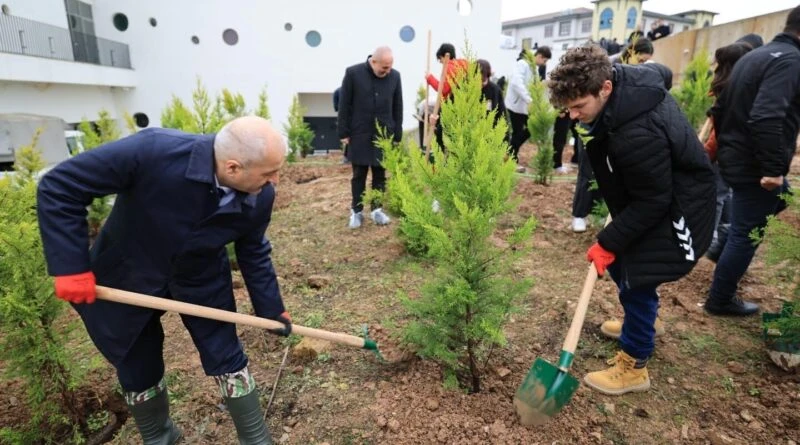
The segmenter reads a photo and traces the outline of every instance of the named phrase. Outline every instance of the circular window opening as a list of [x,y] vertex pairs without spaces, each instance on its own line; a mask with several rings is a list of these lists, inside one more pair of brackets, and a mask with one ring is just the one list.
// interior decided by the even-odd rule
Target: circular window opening
[[0,6],[0,11],[1,11],[3,15],[10,15],[10,9],[8,5],[6,4],[2,4],[2,6]]
[[138,112],[133,115],[133,117],[137,126],[138,127],[143,128],[147,128],[149,125],[149,117],[144,113]]
[[200,41],[198,36],[194,35],[191,38],[192,43],[196,44],[195,45],[199,44]]
[[471,14],[473,5],[471,0],[458,0],[457,5],[457,9],[458,13],[462,16],[467,16]]
[[291,31],[293,29],[293,25],[290,23],[288,22],[284,24],[284,29],[287,31]]
[[238,39],[239,39],[237,31],[234,30],[229,28],[224,31],[222,36],[225,43],[229,45],[234,45],[238,43]]
[[407,42],[412,42],[415,37],[415,31],[413,27],[409,26],[403,26],[400,30],[399,34],[402,41]]
[[157,20],[155,18],[151,17],[149,20],[149,22],[152,27],[156,27],[157,25]]
[[125,31],[128,29],[129,23],[128,19],[126,15],[122,13],[116,13],[113,17],[113,24],[116,29],[120,31]]
[[307,33],[305,37],[306,42],[309,46],[314,47],[318,47],[321,43],[321,36],[319,32],[315,31],[312,30]]

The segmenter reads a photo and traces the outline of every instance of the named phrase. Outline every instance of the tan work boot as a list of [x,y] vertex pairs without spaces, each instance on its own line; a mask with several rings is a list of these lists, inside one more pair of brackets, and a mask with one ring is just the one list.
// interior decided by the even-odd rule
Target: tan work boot
[[638,392],[647,391],[650,387],[650,381],[646,367],[635,369],[636,359],[630,356],[623,351],[619,351],[614,359],[609,360],[609,364],[613,364],[612,368],[602,371],[591,372],[584,377],[584,382],[593,389],[608,395],[620,395],[629,392]]
[[[618,339],[620,337],[623,323],[617,320],[607,320],[601,324],[600,331],[606,336],[614,339]],[[657,317],[654,323],[655,332],[655,336],[657,337],[665,334],[665,326],[661,319]]]

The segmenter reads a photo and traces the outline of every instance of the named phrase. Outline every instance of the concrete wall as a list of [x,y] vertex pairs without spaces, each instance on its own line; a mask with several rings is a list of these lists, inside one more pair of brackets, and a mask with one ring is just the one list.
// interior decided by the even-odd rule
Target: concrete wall
[[714,51],[718,48],[732,43],[739,38],[750,33],[755,33],[761,35],[765,42],[769,42],[777,34],[783,30],[788,13],[792,10],[788,9],[769,14],[715,26],[682,32],[654,42],[654,61],[665,65],[672,69],[674,76],[673,83],[678,85],[682,77],[682,73],[691,60],[701,51],[706,50],[711,61]]

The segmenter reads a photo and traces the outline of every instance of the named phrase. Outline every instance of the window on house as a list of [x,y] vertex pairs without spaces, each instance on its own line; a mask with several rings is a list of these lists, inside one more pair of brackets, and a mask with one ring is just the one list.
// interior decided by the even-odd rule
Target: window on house
[[634,7],[632,7],[628,9],[626,24],[626,29],[633,29],[635,28],[636,20],[638,13],[637,9]]
[[549,38],[553,37],[553,25],[551,24],[547,25],[545,25],[544,32],[544,36],[545,38]]
[[613,12],[610,8],[606,8],[600,13],[600,18],[599,29],[603,30],[604,29],[611,29],[613,20]]
[[566,43],[562,44],[562,50],[566,50],[569,49],[569,43]]
[[532,46],[532,39],[530,38],[523,38],[522,41],[522,48],[528,50],[530,50]]
[[569,21],[561,21],[563,22],[559,22],[559,36],[569,36],[571,33],[571,22]]
[[592,26],[592,19],[584,19],[581,23],[581,32],[583,33],[587,33],[591,32]]

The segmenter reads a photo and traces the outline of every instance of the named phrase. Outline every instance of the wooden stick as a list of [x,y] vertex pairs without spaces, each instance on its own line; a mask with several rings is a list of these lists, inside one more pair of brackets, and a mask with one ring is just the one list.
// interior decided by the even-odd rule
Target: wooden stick
[[[442,70],[437,91],[437,101],[431,114],[438,115],[441,105],[443,99],[442,94],[444,84],[447,80],[447,70],[450,59],[449,53],[446,53],[443,58],[442,65],[443,63]],[[426,156],[426,160],[429,159],[432,134],[434,132],[435,126],[429,126],[428,131],[425,136]]]
[[[157,297],[101,286],[96,286],[97,298],[108,301],[159,310],[176,312],[182,314],[232,323],[252,326],[265,329],[283,329],[285,325],[277,321],[239,313]],[[316,338],[336,343],[368,349],[370,345],[362,338],[346,334],[333,332],[292,324],[292,333],[303,336]]]
[[705,143],[707,138],[708,138],[711,128],[712,124],[712,120],[709,116],[705,121],[699,133],[698,132],[698,137],[702,143]]
[[286,362],[290,348],[290,346],[286,346],[281,363],[279,368],[275,379],[270,397],[264,415],[264,419],[265,421],[272,405],[278,383],[286,363]]
[[[426,145],[426,161],[429,154],[429,150],[425,142],[429,129],[429,109],[428,105],[429,101],[429,94],[430,88],[426,78],[425,85],[425,99],[423,111],[423,144]],[[426,66],[426,73],[430,72],[431,43],[432,36],[430,28],[427,34],[427,43]]]

